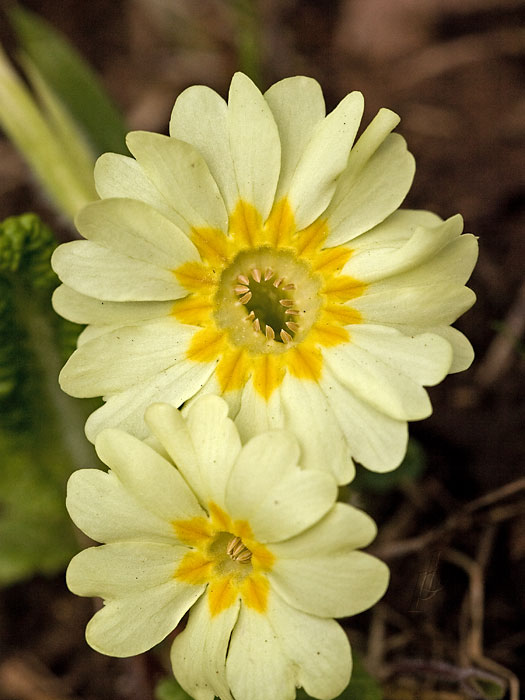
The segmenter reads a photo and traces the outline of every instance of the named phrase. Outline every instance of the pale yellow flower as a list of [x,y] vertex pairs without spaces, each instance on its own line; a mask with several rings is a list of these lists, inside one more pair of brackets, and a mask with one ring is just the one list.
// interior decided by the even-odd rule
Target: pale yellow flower
[[336,502],[337,488],[330,474],[298,467],[300,451],[294,436],[283,431],[264,432],[242,445],[235,424],[227,417],[228,405],[217,396],[205,396],[194,403],[185,418],[168,403],[150,406],[145,416],[155,438],[154,448],[121,430],[109,429],[101,432],[96,441],[97,454],[112,470],[108,473],[91,468],[74,472],[68,484],[67,507],[75,523],[90,537],[107,544],[82,551],[71,562],[66,576],[70,589],[78,595],[103,597],[105,605],[88,624],[85,637],[94,649],[113,656],[128,656],[146,651],[166,637],[189,609],[189,618],[184,631],[177,636],[171,650],[172,669],[183,688],[197,700],[233,700],[292,700],[301,685],[313,697],[327,700],[340,694],[350,679],[351,655],[347,635],[332,618],[350,616],[370,607],[384,594],[388,579],[388,568],[374,557],[356,550],[369,544],[376,532],[372,519],[354,507]]
[[263,96],[247,77],[237,73],[232,82],[228,105],[213,90],[200,86],[187,89],[175,103],[168,137],[144,132],[130,133],[127,143],[135,159],[108,153],[97,162],[96,183],[102,200],[85,208],[76,221],[86,240],[64,244],[54,254],[53,266],[65,284],[55,294],[54,307],[68,319],[90,324],[60,377],[63,390],[76,396],[104,396],[106,404],[90,417],[86,430],[91,441],[104,426],[121,427],[141,437],[145,436],[144,409],[155,399],[179,405],[204,392],[223,395],[244,439],[273,427],[291,429],[300,441],[305,466],[333,471],[339,483],[348,482],[354,474],[352,458],[379,472],[395,468],[405,455],[408,421],[427,417],[432,409],[424,386],[440,382],[447,373],[467,368],[473,356],[467,339],[449,325],[474,302],[474,294],[464,286],[475,262],[478,246],[474,237],[463,234],[459,215],[444,222],[430,212],[397,210],[411,184],[415,165],[402,137],[390,133],[399,120],[392,112],[382,109],[353,146],[363,109],[361,93],[351,93],[326,118],[320,86],[312,79],[297,77],[280,81]]

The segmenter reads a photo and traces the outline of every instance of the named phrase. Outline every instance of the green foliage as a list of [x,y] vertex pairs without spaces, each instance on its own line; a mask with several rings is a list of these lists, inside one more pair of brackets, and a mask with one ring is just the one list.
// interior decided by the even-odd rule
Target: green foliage
[[425,471],[426,465],[425,453],[421,445],[415,440],[411,438],[408,443],[407,452],[403,461],[399,467],[391,472],[383,473],[378,473],[372,472],[358,465],[355,479],[351,484],[351,490],[379,493],[385,493],[394,489],[407,482],[417,481]]
[[502,700],[506,694],[506,684],[504,680],[499,681],[483,677],[477,677],[471,676],[465,685],[469,685],[476,694],[475,697],[482,698],[485,700]]
[[[61,395],[55,378],[72,338],[78,333],[78,327],[62,320],[51,310],[50,297],[58,282],[50,266],[50,256],[57,243],[50,229],[34,214],[26,214],[18,217],[11,217],[0,224],[0,453],[2,457],[0,464],[0,584],[6,584],[38,572],[51,573],[62,568],[76,548],[73,533],[64,506],[65,481],[72,469],[70,452],[65,445],[56,409],[56,401],[69,400]],[[62,350],[56,345],[59,337],[63,344]]]
[[173,677],[166,677],[159,681],[155,689],[155,700],[192,700],[192,698],[184,691]]
[[16,5],[9,12],[9,17],[20,44],[49,87],[60,99],[78,124],[82,127],[91,143],[98,152],[112,151],[122,153],[127,153],[125,142],[126,127],[121,116],[104,89],[96,75],[87,63],[63,36],[44,20],[37,15]]

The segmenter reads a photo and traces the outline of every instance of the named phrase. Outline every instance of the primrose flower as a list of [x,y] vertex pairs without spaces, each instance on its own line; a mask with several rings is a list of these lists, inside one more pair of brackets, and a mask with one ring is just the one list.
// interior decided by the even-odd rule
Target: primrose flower
[[67,506],[73,520],[89,537],[107,544],[84,550],[71,561],[67,574],[68,587],[78,595],[103,597],[105,605],[88,624],[85,637],[93,648],[105,654],[124,657],[143,652],[166,638],[189,609],[189,622],[173,643],[171,656],[174,674],[184,689],[197,700],[223,700],[292,699],[301,685],[311,696],[328,700],[340,694],[351,678],[351,652],[346,634],[331,617],[353,615],[373,605],[385,592],[389,569],[377,559],[356,549],[368,545],[375,535],[375,524],[366,514],[351,506],[335,502],[337,491],[334,479],[325,472],[299,468],[299,447],[292,434],[282,431],[265,432],[242,444],[225,402],[217,396],[205,396],[192,404],[185,420],[179,411],[169,404],[155,404],[147,409],[146,419],[156,441],[157,449],[118,429],[103,430],[96,439],[97,453],[112,471],[88,469],[75,472],[69,480]]
[[136,159],[107,153],[97,163],[95,177],[101,201],[88,205],[77,218],[78,229],[87,240],[64,244],[56,250],[52,265],[65,284],[55,293],[54,308],[66,318],[89,325],[61,374],[62,389],[77,397],[102,395],[107,403],[90,416],[85,430],[92,441],[103,427],[119,427],[144,438],[144,410],[152,401],[166,401],[178,406],[204,392],[224,396],[243,439],[272,428],[292,429],[302,446],[304,467],[331,470],[340,484],[350,481],[354,473],[352,457],[376,472],[394,469],[405,455],[408,421],[428,417],[432,408],[424,386],[437,384],[448,372],[466,369],[473,357],[469,342],[449,325],[474,302],[474,294],[464,286],[476,261],[476,238],[462,234],[462,220],[458,215],[446,221],[426,211],[397,211],[411,184],[415,165],[402,137],[390,132],[400,120],[383,108],[353,146],[364,107],[361,93],[350,93],[327,117],[319,84],[310,78],[294,77],[275,84],[263,95],[244,74],[233,76],[228,103],[203,85],[184,90],[174,105],[169,137],[145,132],[129,133],[128,146]]

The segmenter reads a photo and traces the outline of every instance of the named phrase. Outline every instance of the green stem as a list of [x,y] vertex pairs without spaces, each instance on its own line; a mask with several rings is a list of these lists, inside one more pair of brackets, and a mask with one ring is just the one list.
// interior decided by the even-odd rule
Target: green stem
[[255,82],[259,86],[261,86],[261,45],[259,31],[260,19],[256,4],[256,0],[231,0],[231,4],[236,14],[237,25],[236,38],[239,68]]

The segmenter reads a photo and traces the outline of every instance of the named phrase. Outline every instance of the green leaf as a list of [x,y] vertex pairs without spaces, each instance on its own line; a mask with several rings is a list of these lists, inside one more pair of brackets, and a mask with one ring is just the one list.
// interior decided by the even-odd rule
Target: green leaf
[[49,297],[59,281],[50,266],[50,257],[57,243],[50,229],[34,214],[27,214],[0,222],[0,455],[0,586],[38,573],[50,574],[62,569],[77,549],[72,527],[65,509],[65,482],[74,467],[96,465],[93,451],[83,434],[84,412],[78,410],[79,403],[60,392],[57,381],[58,371],[79,327],[65,322],[52,311]]
[[154,695],[155,700],[192,700],[192,698],[184,691],[173,677],[167,677],[160,680],[157,684]]
[[467,680],[467,685],[471,686],[477,694],[477,697],[482,698],[485,700],[502,700],[506,694],[506,682],[502,680],[498,681],[486,678],[477,677],[472,677]]
[[[11,436],[0,431],[0,451],[3,456],[0,473],[0,585],[5,585],[28,577],[36,573],[51,574],[63,569],[78,548],[65,507],[65,482],[72,468],[66,456],[60,448],[60,436],[53,432],[44,435],[41,441],[36,433],[33,438],[38,440],[38,447],[33,443],[12,440]],[[57,447],[51,448],[46,442],[54,442]]]
[[87,63],[65,38],[48,23],[36,14],[17,5],[9,10],[8,15],[18,40],[24,51],[38,69],[45,82],[60,99],[76,121],[84,130],[88,138],[98,152],[113,151],[119,153],[127,153],[125,142],[126,129],[123,119],[94,72]]
[[[366,671],[359,658],[354,653],[352,675],[350,683],[344,691],[334,700],[383,700],[383,695],[381,688],[375,679]],[[297,691],[297,700],[310,700],[311,697],[302,688]]]
[[357,465],[356,472],[356,477],[349,487],[353,490],[362,491],[368,491],[378,493],[384,493],[396,488],[404,483],[418,480],[422,475],[426,468],[426,460],[424,451],[421,445],[411,437],[408,444],[406,456],[400,466],[396,469],[390,472],[384,473],[376,473]]

